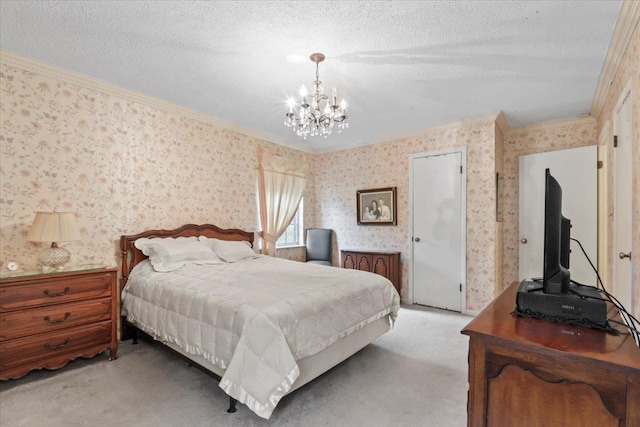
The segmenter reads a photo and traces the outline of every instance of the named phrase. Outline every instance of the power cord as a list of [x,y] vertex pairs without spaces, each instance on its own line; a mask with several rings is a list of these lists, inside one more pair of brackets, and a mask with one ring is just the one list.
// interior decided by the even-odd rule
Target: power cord
[[582,252],[596,274],[599,285],[600,284],[601,288],[583,284],[572,280],[572,282],[578,285],[585,286],[597,289],[600,293],[604,295],[606,300],[613,304],[615,306],[619,313],[623,322],[612,321],[626,327],[634,340],[636,345],[640,348],[640,321],[636,318],[621,304],[617,298],[612,295],[605,289],[601,278],[596,268],[590,259],[582,245],[577,239],[571,238],[570,240],[575,241],[579,246]]

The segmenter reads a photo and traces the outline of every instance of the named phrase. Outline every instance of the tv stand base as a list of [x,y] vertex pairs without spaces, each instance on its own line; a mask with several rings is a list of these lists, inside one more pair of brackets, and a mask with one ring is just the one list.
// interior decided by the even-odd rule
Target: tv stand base
[[542,289],[542,282],[527,279],[521,282],[517,291],[515,314],[522,317],[529,317],[584,326],[592,328],[609,330],[607,322],[607,304],[597,289],[589,286],[584,286],[571,283],[569,292],[556,294],[544,293]]

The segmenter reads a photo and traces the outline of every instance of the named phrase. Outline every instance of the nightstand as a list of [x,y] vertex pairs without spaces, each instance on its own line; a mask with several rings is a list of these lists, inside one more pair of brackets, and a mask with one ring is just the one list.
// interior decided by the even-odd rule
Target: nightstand
[[56,369],[79,357],[92,357],[105,350],[110,349],[110,360],[117,359],[117,269],[92,266],[77,266],[67,270],[48,273],[36,272],[20,272],[0,275],[0,379],[18,378],[35,369]]

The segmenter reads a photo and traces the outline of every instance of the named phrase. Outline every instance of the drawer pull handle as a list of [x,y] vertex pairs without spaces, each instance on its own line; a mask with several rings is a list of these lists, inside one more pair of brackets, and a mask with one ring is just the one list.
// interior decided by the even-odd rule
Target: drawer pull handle
[[70,289],[69,287],[65,287],[65,288],[62,292],[54,293],[50,293],[50,291],[48,290],[44,290],[44,295],[48,296],[49,297],[57,297],[65,295],[66,293],[70,291]]
[[58,319],[54,320],[51,320],[49,316],[45,316],[44,319],[46,321],[52,324],[60,323],[65,321],[70,316],[70,312],[66,312],[63,318]]
[[71,340],[70,338],[66,338],[64,342],[58,345],[53,346],[48,343],[46,343],[45,342],[44,347],[50,349],[48,350],[53,350],[60,349],[67,345]]

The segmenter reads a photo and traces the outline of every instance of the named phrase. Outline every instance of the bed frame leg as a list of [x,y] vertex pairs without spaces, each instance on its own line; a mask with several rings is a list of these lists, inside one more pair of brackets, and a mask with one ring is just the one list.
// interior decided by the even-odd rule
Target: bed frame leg
[[237,400],[231,397],[230,398],[230,405],[228,410],[226,411],[229,413],[235,413],[237,410],[236,406],[237,402]]
[[137,344],[138,333],[138,329],[129,324],[124,316],[121,316],[121,320],[120,339],[123,341],[133,339],[132,344]]

